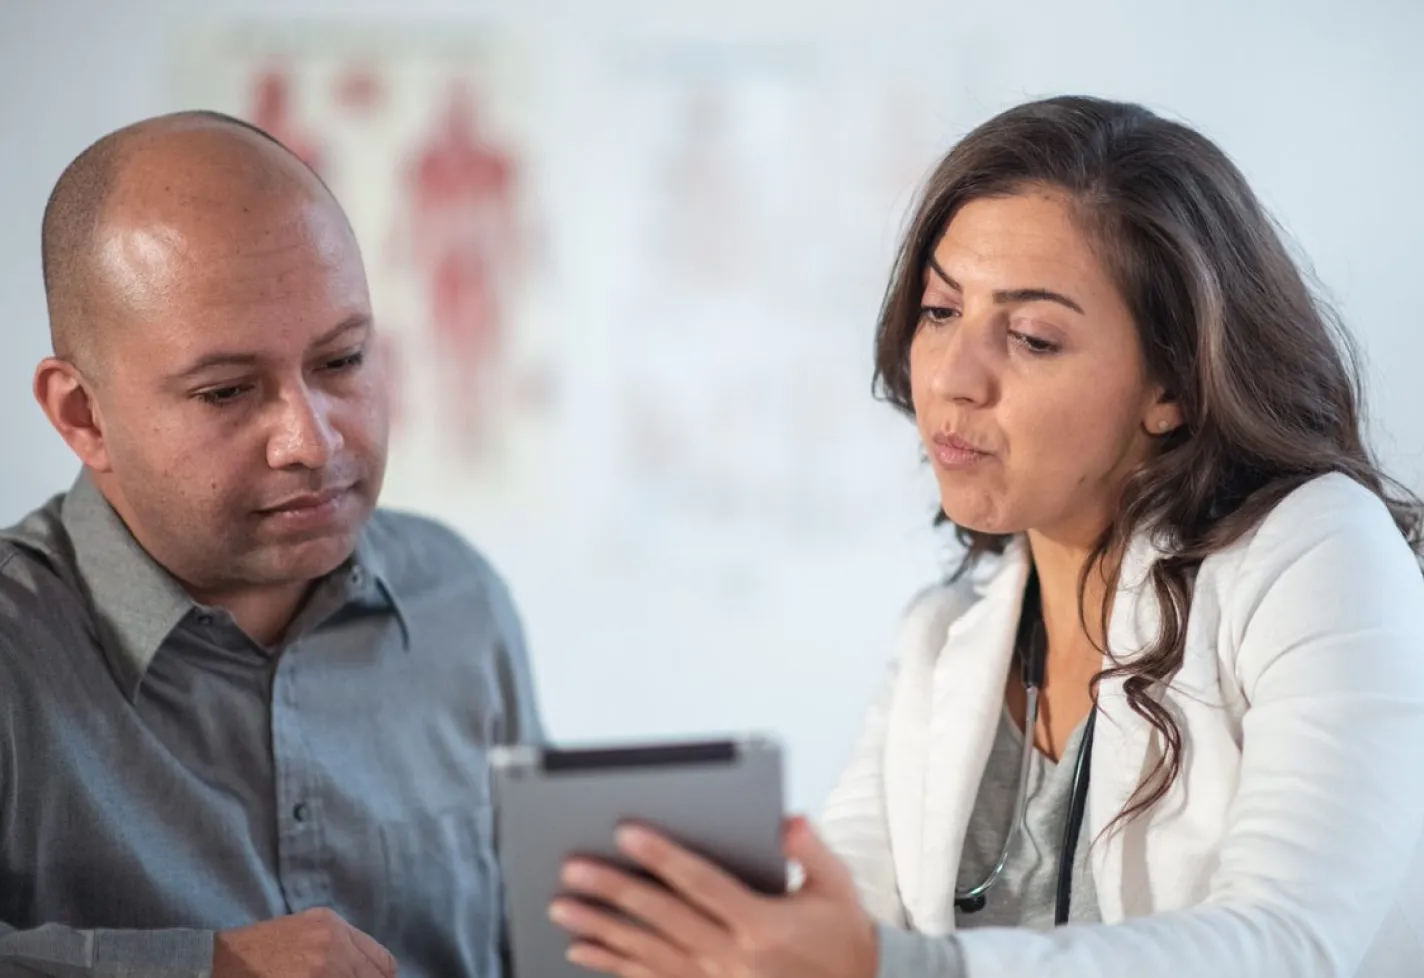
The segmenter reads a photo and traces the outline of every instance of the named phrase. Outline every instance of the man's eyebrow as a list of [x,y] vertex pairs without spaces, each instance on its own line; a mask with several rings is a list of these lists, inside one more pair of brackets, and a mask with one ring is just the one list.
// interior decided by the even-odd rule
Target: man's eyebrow
[[[251,352],[217,351],[202,356],[172,375],[171,379],[177,383],[217,367],[239,367],[250,368],[261,362],[261,356]],[[331,344],[351,332],[371,326],[371,317],[363,312],[349,316],[316,340],[311,346],[317,348]]]
[[172,374],[170,380],[180,382],[190,379],[208,370],[219,367],[253,367],[261,360],[257,354],[219,351],[203,355],[182,369]]
[[[1039,301],[1048,301],[1062,305],[1080,314],[1085,314],[1081,305],[1066,295],[1049,289],[1033,287],[1004,290],[996,290],[993,294],[994,302],[1004,304]],[[928,262],[930,269],[952,290],[962,292],[962,286],[942,269],[932,256]]]
[[312,347],[319,347],[329,345],[350,332],[371,327],[371,317],[365,313],[355,313],[343,320],[335,327],[314,341]]

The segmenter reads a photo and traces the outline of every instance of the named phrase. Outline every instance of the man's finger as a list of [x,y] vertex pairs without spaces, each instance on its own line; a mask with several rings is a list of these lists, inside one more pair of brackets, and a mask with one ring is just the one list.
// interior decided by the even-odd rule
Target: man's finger
[[355,950],[370,963],[372,969],[383,978],[396,978],[398,970],[397,963],[392,955],[382,945],[366,934],[353,926],[348,925],[347,934]]

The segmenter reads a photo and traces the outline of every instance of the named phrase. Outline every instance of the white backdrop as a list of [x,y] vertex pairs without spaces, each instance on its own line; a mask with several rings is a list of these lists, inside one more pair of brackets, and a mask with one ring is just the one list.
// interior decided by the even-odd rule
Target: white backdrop
[[[553,395],[508,450],[453,470],[439,445],[403,435],[393,457],[389,500],[443,515],[483,547],[508,576],[525,617],[551,732],[566,740],[768,729],[788,744],[791,803],[815,808],[830,785],[885,657],[897,612],[944,560],[926,526],[932,493],[908,426],[867,396],[872,318],[909,187],[953,137],[1014,100],[1070,90],[1132,99],[1195,123],[1235,156],[1300,246],[1364,347],[1371,364],[1373,433],[1382,455],[1415,490],[1424,489],[1424,401],[1412,368],[1424,351],[1410,280],[1424,247],[1424,74],[1411,49],[1424,34],[1424,6],[1415,2],[1258,5],[1078,2],[928,3],[676,3],[238,2],[212,2],[201,25],[176,1],[0,3],[0,296],[0,407],[4,413],[0,519],[11,521],[70,480],[75,466],[28,397],[29,372],[46,347],[37,235],[44,198],[63,165],[97,135],[147,114],[201,104],[227,108],[219,64],[193,75],[205,29],[256,17],[286,36],[333,42],[334,19],[387,22],[389,38],[436,35],[476,46],[494,28],[524,44],[499,48],[498,88],[545,106],[510,143],[524,147],[530,191],[519,361],[550,373]],[[369,263],[381,261],[379,196],[350,201]],[[670,218],[706,204],[722,240]],[[378,314],[390,317],[409,296],[377,294]],[[721,138],[688,145],[688,117]],[[675,199],[688,180],[698,185],[697,206]],[[422,121],[393,114],[391,132]]]

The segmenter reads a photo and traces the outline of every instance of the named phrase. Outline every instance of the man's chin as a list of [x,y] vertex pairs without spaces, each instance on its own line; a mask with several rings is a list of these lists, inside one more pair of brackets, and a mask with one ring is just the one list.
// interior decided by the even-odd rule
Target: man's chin
[[312,581],[325,576],[340,567],[353,553],[356,540],[356,533],[326,535],[319,538],[283,543],[270,547],[265,561],[271,578],[289,581]]

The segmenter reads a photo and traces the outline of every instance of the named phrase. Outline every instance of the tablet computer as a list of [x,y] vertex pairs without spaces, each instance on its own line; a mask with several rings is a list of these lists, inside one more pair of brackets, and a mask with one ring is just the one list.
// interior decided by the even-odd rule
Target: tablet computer
[[549,921],[548,906],[562,892],[560,874],[565,860],[577,854],[633,870],[632,864],[617,851],[614,835],[619,825],[631,821],[647,825],[714,862],[761,893],[785,892],[788,874],[782,847],[783,791],[780,746],[763,737],[739,739],[564,750],[525,746],[495,748],[490,755],[496,814],[497,846],[503,874],[512,978],[587,978],[589,972],[565,959],[572,935]]

